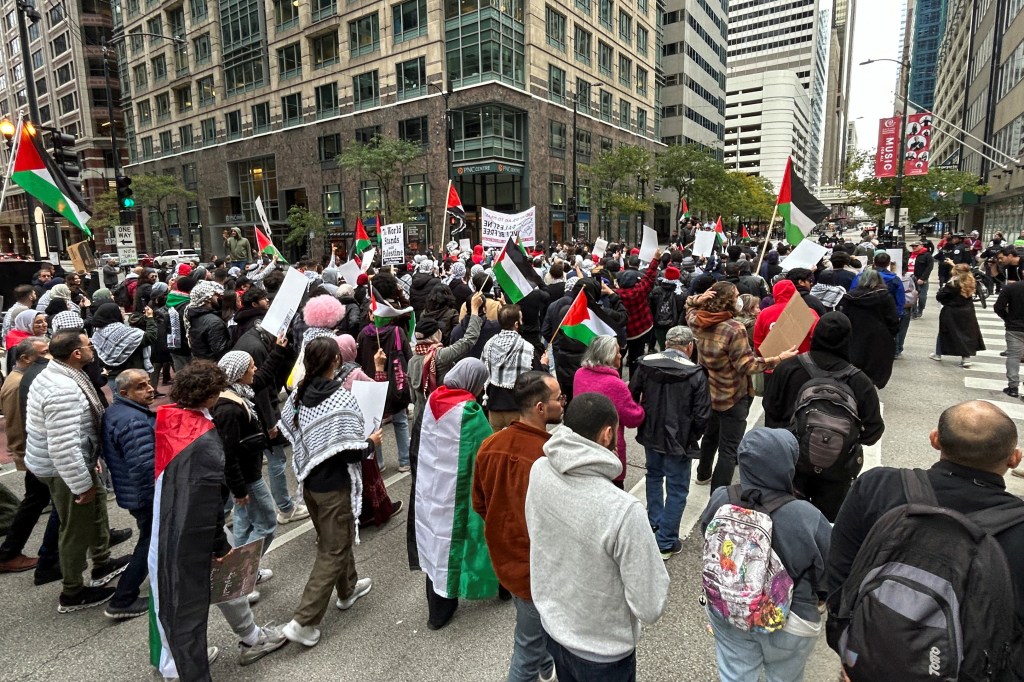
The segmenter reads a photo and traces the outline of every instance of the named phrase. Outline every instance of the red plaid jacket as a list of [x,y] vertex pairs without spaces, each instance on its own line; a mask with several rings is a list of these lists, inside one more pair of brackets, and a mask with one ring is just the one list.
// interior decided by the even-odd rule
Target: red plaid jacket
[[649,300],[649,296],[656,279],[659,261],[655,260],[650,263],[643,277],[632,288],[623,288],[616,291],[628,314],[626,330],[627,339],[633,339],[646,333],[653,328],[653,318]]

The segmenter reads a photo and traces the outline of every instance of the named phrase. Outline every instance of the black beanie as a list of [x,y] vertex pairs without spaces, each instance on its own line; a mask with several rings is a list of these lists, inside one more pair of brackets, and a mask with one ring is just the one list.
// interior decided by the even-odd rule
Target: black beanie
[[849,361],[849,342],[852,332],[851,322],[846,315],[840,312],[829,312],[821,317],[814,329],[809,350],[826,352]]

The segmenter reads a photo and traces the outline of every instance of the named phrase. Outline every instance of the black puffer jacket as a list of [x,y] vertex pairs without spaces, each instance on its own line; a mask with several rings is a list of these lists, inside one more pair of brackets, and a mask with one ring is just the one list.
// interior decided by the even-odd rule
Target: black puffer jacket
[[440,279],[431,274],[418,272],[412,276],[409,294],[409,298],[410,304],[413,308],[418,318],[426,306],[428,295],[434,286],[441,283]]
[[186,313],[190,326],[188,336],[189,344],[193,358],[210,360],[216,362],[231,348],[231,341],[229,331],[219,311],[206,307],[193,307],[188,309]]
[[350,335],[353,337],[357,336],[366,320],[363,316],[362,308],[353,295],[347,296],[338,296],[339,300],[345,308],[345,312],[337,328],[341,333]]
[[654,451],[671,456],[694,456],[698,450],[698,441],[703,434],[710,414],[710,397],[707,378],[703,369],[677,350],[669,349],[663,352],[644,356],[639,362],[635,375],[631,377],[629,387],[632,398],[644,407],[645,418],[637,433],[637,442]]

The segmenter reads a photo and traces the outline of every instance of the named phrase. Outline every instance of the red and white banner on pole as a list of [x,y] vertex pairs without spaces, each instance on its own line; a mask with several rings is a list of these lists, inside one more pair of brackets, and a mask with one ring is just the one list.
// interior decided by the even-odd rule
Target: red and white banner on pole
[[897,162],[899,143],[899,137],[901,133],[901,117],[896,116],[880,119],[875,165],[875,178],[895,177],[897,173]]
[[907,116],[905,161],[904,172],[906,176],[924,175],[928,173],[930,153],[930,146],[933,129],[932,125],[933,117],[931,112],[923,112]]

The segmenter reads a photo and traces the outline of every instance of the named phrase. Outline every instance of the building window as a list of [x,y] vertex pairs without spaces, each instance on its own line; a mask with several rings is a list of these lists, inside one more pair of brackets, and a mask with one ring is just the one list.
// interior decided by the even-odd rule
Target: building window
[[312,43],[313,57],[313,68],[317,69],[336,64],[340,62],[340,56],[339,41],[337,31],[333,31],[327,34],[319,36],[313,39]]
[[[64,32],[51,41],[50,45],[51,49],[51,57],[56,58],[68,51],[70,45],[68,32]],[[20,52],[20,43],[18,48]]]
[[646,16],[648,12],[648,0],[637,0],[637,8],[642,15]]
[[193,41],[195,60],[196,64],[203,64],[209,62],[212,57],[212,50],[211,46],[210,35],[207,33],[195,38]]
[[216,120],[213,118],[209,118],[201,121],[200,123],[202,131],[202,139],[204,144],[211,144],[216,142]]
[[620,108],[619,117],[621,127],[629,129],[631,126],[631,104],[627,100],[623,99],[620,102]]
[[553,65],[549,65],[549,95],[552,100],[559,103],[564,102],[566,94],[566,74],[564,70]]
[[465,15],[472,14],[485,7],[492,6],[495,11],[507,16],[518,22],[522,22],[524,13],[524,0],[506,0],[499,5],[477,0],[444,0],[445,19],[450,19]]
[[200,223],[198,203],[196,202],[190,201],[186,203],[187,218],[189,225],[199,225]]
[[426,83],[425,58],[422,57],[398,64],[397,71],[398,99],[402,100],[420,96],[426,93]]
[[74,67],[73,63],[69,63],[57,68],[56,75],[57,85],[60,86],[70,82],[74,77]]
[[250,220],[256,219],[255,208],[256,198],[261,196],[267,214],[270,220],[277,220],[279,211],[278,192],[276,173],[276,161],[274,155],[237,162],[234,165],[237,174],[242,213]]
[[295,26],[299,24],[299,6],[292,0],[274,0],[274,9],[276,29],[280,31]]
[[599,0],[599,21],[606,29],[611,30],[613,17],[614,5],[613,0]]
[[167,78],[166,58],[163,55],[156,57],[151,61],[154,83],[161,82]]
[[133,78],[135,89],[140,90],[146,88],[148,82],[146,65],[144,64],[139,66],[133,67]]
[[360,205],[363,212],[371,213],[377,211],[381,208],[381,192],[376,180],[370,181],[362,181],[360,188]]
[[231,140],[240,138],[242,135],[242,118],[240,109],[225,114],[225,124],[227,139]]
[[374,12],[349,23],[350,51],[351,56],[358,56],[368,54],[379,50],[379,25],[378,14]]
[[557,158],[564,158],[566,146],[566,127],[565,123],[551,119],[549,122],[549,147],[551,151],[551,155]]
[[550,202],[550,207],[557,210],[564,209],[566,201],[566,188],[564,176],[558,175],[552,175],[552,180],[549,184]]
[[138,27],[129,31],[130,45],[131,54],[134,56],[143,50],[145,44],[142,28]]
[[256,134],[266,132],[270,130],[270,106],[268,102],[264,102],[252,106],[253,133]]
[[641,26],[637,26],[636,43],[637,53],[643,57],[647,57],[648,43],[648,30]]
[[142,146],[142,154],[144,159],[152,159],[154,156],[154,144],[152,136],[147,136],[142,138],[141,142]]
[[592,42],[592,34],[577,23],[574,30],[574,55],[576,60],[589,66],[591,64]]
[[394,42],[397,43],[426,35],[428,30],[428,20],[426,0],[411,0],[393,6],[393,24]]
[[[65,19],[65,13],[62,5],[56,5],[47,12],[49,28],[53,28]],[[11,10],[5,17],[5,27],[9,30],[14,30],[17,25],[15,17],[15,10]]]
[[163,121],[169,119],[171,113],[170,94],[165,92],[160,94],[159,94],[154,98],[157,117],[158,121]]
[[592,151],[591,135],[590,131],[577,129],[576,134],[576,150],[577,160],[584,163],[590,163]]
[[169,131],[164,131],[159,133],[160,152],[165,155],[172,152],[172,133]]
[[[140,126],[150,125],[152,122],[152,114],[150,101],[147,99],[137,103],[137,116]],[[67,112],[62,112],[62,114]]]
[[323,185],[323,212],[326,217],[334,219],[342,218],[343,213],[341,185],[337,184]]
[[191,125],[179,126],[179,137],[181,144],[182,150],[188,150],[192,148],[194,143],[193,136],[193,130]]
[[630,86],[632,78],[632,61],[624,55],[620,54],[618,68],[619,66],[619,83],[625,86]]
[[545,21],[546,19],[546,36],[548,44],[562,51],[566,50],[566,29],[567,25],[565,15],[555,10],[551,6],[546,6]]
[[184,87],[174,90],[176,104],[178,113],[183,113],[192,110],[192,103],[191,86],[187,85]]
[[425,175],[420,174],[404,176],[402,190],[402,199],[404,206],[415,211],[421,211],[426,208],[428,199],[427,192],[427,184]]
[[159,36],[163,35],[162,21],[162,17],[158,15],[147,21],[147,27],[146,31],[151,34],[149,37],[149,42],[150,46],[154,46],[158,45],[160,40]]
[[601,148],[601,153],[611,152],[613,149],[613,141],[609,138],[602,136],[600,140]]
[[38,69],[43,67],[44,63],[44,58],[42,50],[37,50],[32,53],[31,59],[32,63],[34,69]]
[[262,27],[263,4],[257,0],[224,0],[219,3],[220,13],[221,45],[221,60],[224,71],[224,87],[228,95],[251,91],[266,84],[267,38]]
[[589,17],[592,11],[591,0],[575,0],[575,7],[580,10]]
[[648,76],[647,71],[639,66],[637,66],[636,75],[636,91],[639,95],[646,96],[648,91],[647,75]]
[[182,179],[184,186],[188,189],[195,189],[198,185],[197,163],[193,163],[182,164]]
[[611,122],[612,110],[612,96],[611,92],[604,90],[600,90],[600,115],[601,119],[607,122]]
[[312,17],[314,22],[336,15],[336,0],[313,0],[311,7],[312,9]]
[[357,143],[367,145],[373,143],[375,138],[379,137],[381,134],[381,126],[369,126],[367,127],[359,128],[355,130],[354,138]]
[[206,17],[208,13],[208,9],[207,0],[190,0],[190,9],[191,17],[194,23]]
[[199,100],[199,106],[202,107],[213,105],[215,102],[215,93],[213,76],[207,76],[197,81],[197,88]]
[[589,113],[591,108],[591,83],[582,78],[577,77],[576,82],[576,96],[577,108],[582,112]]
[[453,160],[457,162],[496,157],[520,161],[525,158],[525,113],[519,110],[499,105],[492,104],[452,111],[454,145]]
[[317,119],[325,118],[337,115],[339,110],[339,100],[337,84],[335,82],[315,87],[315,95],[316,115]]
[[375,70],[358,75],[353,78],[353,95],[354,105],[357,110],[369,108],[379,105],[379,88],[378,71]]
[[40,119],[42,123],[46,123],[51,122],[52,118],[51,109],[49,105],[40,105]]
[[640,134],[645,135],[648,133],[647,126],[647,110],[638,107],[636,114],[636,129]]
[[[520,21],[510,22],[503,17],[499,30],[492,22],[499,20],[490,18],[479,12],[476,17],[464,20],[461,30],[446,39],[446,56],[448,77],[457,85],[468,85],[491,80],[497,80],[525,89],[525,28]],[[508,13],[505,9],[521,14],[521,0],[503,0],[502,14]],[[450,0],[446,0],[449,17],[452,9]],[[467,14],[466,5],[460,9],[462,14]],[[492,11],[497,12],[497,6]]]
[[300,43],[296,42],[286,46],[278,50],[278,63],[280,78],[282,80],[301,75],[302,68]]
[[632,45],[632,39],[633,29],[632,18],[629,13],[624,10],[619,10],[619,36],[622,41],[628,45]]
[[317,139],[318,151],[318,160],[321,162],[334,162],[336,158],[341,152],[341,138],[340,133],[334,133],[321,136]]
[[293,93],[281,98],[282,108],[283,125],[286,127],[296,125],[302,123],[301,97],[301,93]]
[[426,146],[428,142],[428,127],[427,118],[424,116],[399,121],[398,128],[400,139],[423,146]]
[[599,41],[598,54],[599,58],[598,62],[600,74],[611,77],[612,73],[612,65],[614,52],[611,46],[603,41]]

